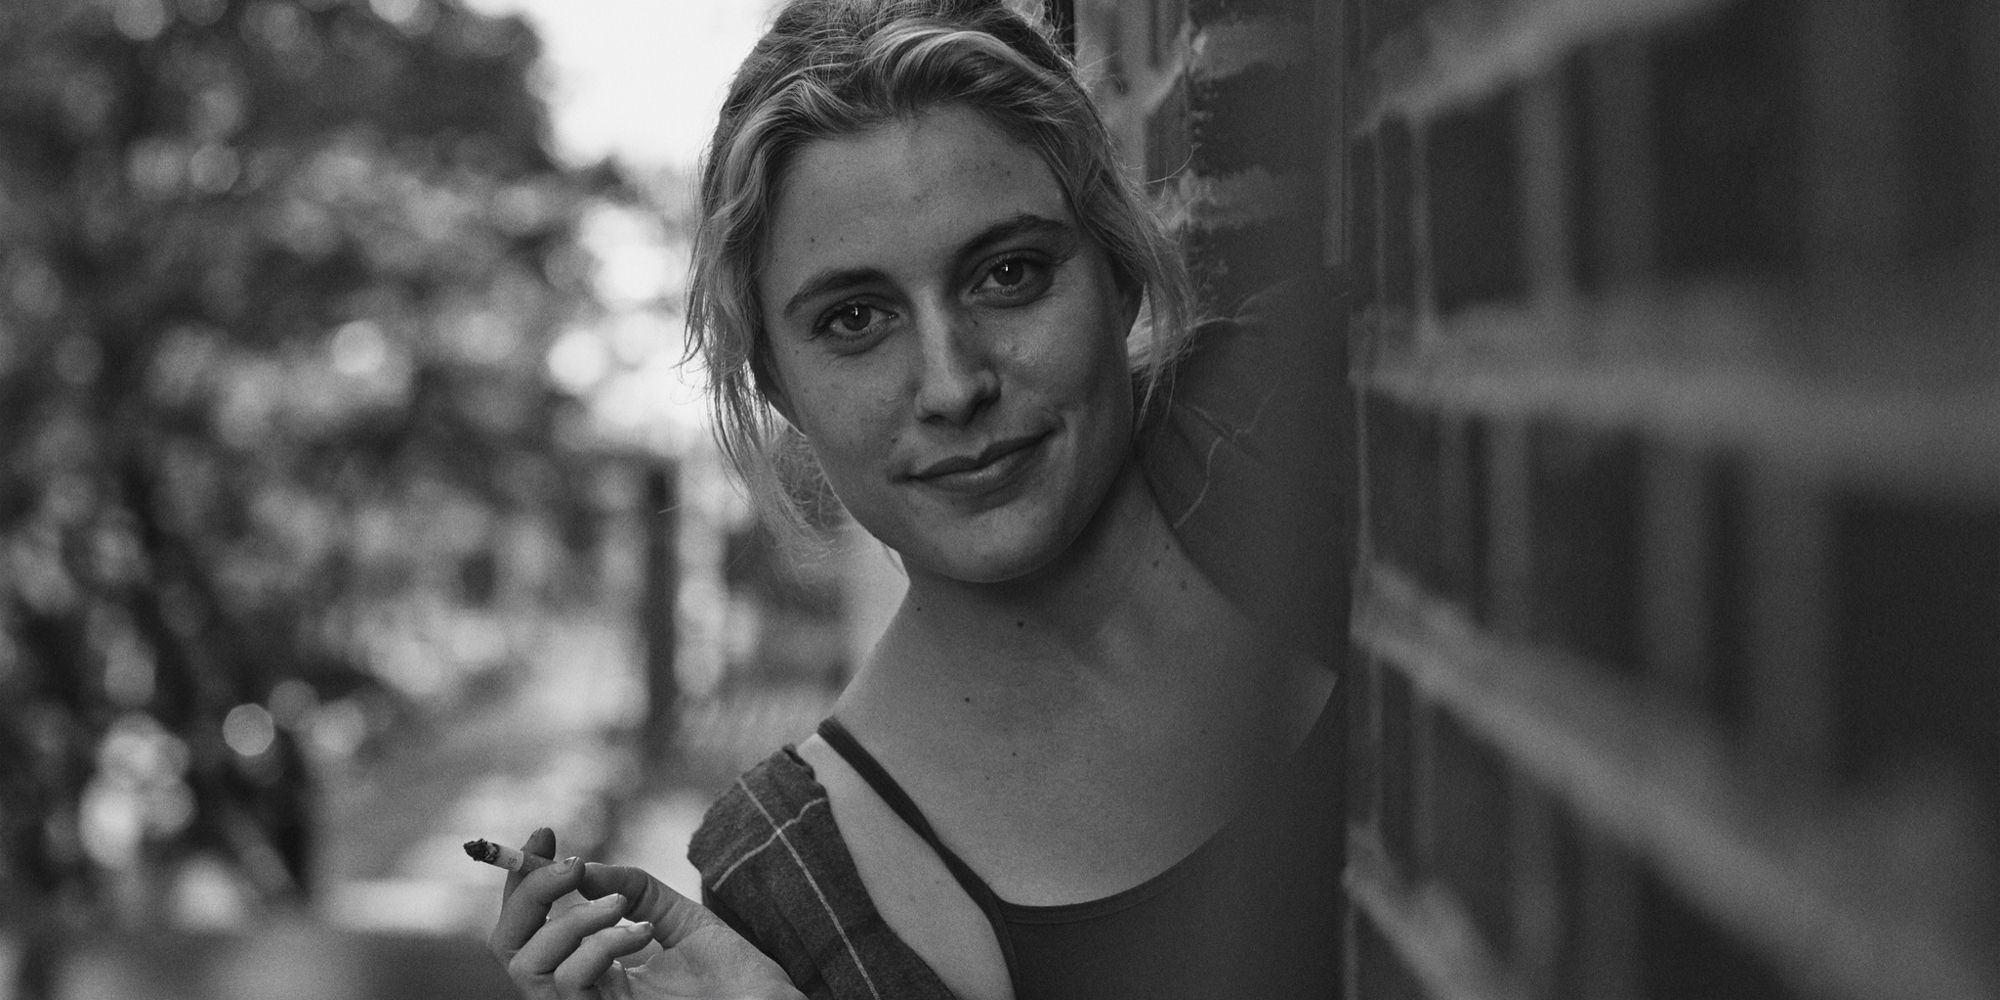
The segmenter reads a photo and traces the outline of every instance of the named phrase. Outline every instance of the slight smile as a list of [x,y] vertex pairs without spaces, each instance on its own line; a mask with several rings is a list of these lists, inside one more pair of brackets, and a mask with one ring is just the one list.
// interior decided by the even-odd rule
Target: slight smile
[[973,454],[950,456],[928,464],[914,471],[908,478],[919,483],[953,492],[975,493],[989,489],[1007,480],[1032,459],[1034,448],[1048,438],[1052,432],[1043,433],[995,441]]

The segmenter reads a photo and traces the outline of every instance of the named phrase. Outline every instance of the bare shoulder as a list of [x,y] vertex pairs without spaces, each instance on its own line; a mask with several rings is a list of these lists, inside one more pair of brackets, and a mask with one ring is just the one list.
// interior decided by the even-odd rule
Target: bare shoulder
[[1011,984],[999,946],[984,915],[962,889],[936,854],[833,748],[816,735],[800,743],[797,750],[826,791],[833,816],[868,894],[889,927],[925,961],[961,1000],[1012,1000]]

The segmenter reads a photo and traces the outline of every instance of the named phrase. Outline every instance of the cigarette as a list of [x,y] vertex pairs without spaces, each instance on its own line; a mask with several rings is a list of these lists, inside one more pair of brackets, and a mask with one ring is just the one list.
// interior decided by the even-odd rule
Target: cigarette
[[524,874],[552,863],[552,859],[537,855],[527,854],[517,849],[482,839],[465,842],[463,846],[468,856],[477,861]]

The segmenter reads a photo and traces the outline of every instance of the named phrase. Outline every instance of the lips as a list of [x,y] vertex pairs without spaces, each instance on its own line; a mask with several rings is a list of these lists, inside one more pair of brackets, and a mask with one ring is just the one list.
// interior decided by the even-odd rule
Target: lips
[[1049,435],[1043,433],[994,441],[974,453],[948,456],[920,467],[910,475],[912,479],[924,484],[957,490],[978,489],[996,484],[1011,475],[1014,470],[1025,464],[1033,448]]

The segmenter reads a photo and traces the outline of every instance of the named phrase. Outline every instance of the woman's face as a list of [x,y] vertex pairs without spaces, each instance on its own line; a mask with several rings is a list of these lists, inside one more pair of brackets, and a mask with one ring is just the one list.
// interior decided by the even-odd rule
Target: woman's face
[[1133,404],[1124,343],[1136,310],[1136,298],[1119,292],[1104,252],[1080,230],[1054,177],[1034,150],[1014,142],[972,109],[947,106],[864,133],[811,143],[800,150],[783,178],[757,288],[779,409],[807,437],[835,492],[862,526],[902,555],[910,569],[977,583],[1015,579],[1049,565],[1082,533],[1129,459]]

